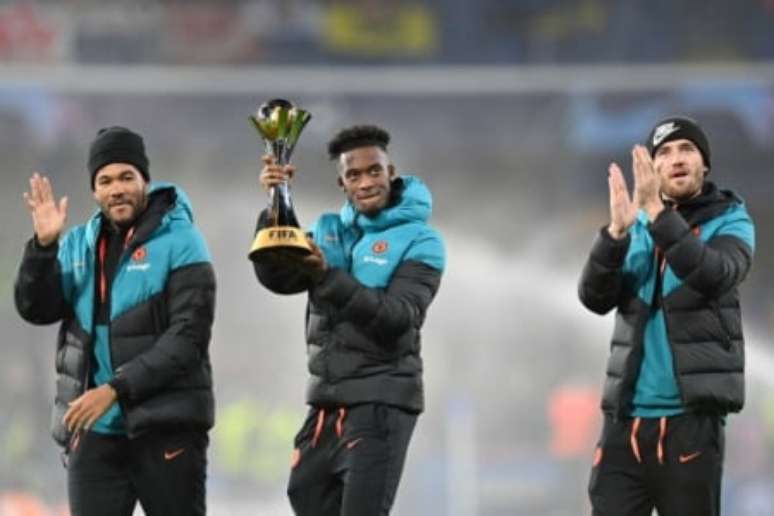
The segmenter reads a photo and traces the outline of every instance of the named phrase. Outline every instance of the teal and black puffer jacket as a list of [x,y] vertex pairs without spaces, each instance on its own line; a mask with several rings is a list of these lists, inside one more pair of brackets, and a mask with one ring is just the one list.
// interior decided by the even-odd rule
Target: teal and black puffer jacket
[[[392,181],[392,202],[377,215],[370,217],[359,214],[348,201],[339,214],[323,214],[312,227],[312,237],[323,252],[329,268],[322,278],[315,284],[291,268],[277,264],[255,264],[255,271],[260,282],[275,293],[309,292],[306,321],[306,334],[310,379],[307,391],[307,403],[318,406],[347,406],[363,403],[383,403],[420,413],[424,407],[420,332],[426,312],[438,289],[445,264],[445,248],[439,233],[427,224],[432,210],[431,193],[418,177],[404,176]],[[265,226],[265,211],[259,219],[258,228]]]
[[[612,240],[604,227],[595,241],[579,282],[579,297],[586,307],[600,315],[617,308],[602,402],[603,411],[615,417],[626,417],[632,414],[632,401],[642,362],[645,335],[665,341],[646,343],[670,350],[682,411],[724,413],[740,411],[744,403],[744,346],[738,288],[751,267],[754,248],[754,226],[743,202],[731,192],[718,190],[712,182],[706,182],[700,195],[677,206],[668,206],[651,224],[642,211],[626,238],[619,241]],[[662,316],[661,331],[647,327],[658,322]]]
[[[139,218],[116,268],[108,295],[110,312],[108,335],[110,355],[114,377],[110,383],[116,390],[128,437],[133,438],[149,430],[208,430],[214,423],[214,406],[209,347],[215,300],[215,278],[208,250],[201,234],[193,224],[191,206],[184,193],[173,185],[155,184],[150,192],[148,207]],[[34,239],[27,243],[15,286],[16,307],[24,319],[37,325],[61,321],[56,354],[56,395],[52,416],[52,434],[58,443],[66,446],[71,437],[61,421],[69,403],[89,388],[94,366],[96,250],[103,217],[98,212],[86,224],[71,228],[57,244],[42,248]]]

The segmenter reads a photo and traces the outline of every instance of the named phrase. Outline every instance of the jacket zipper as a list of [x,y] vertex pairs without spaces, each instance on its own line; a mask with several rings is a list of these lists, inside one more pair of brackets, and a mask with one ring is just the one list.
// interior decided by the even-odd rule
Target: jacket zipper
[[[110,363],[114,378],[119,370],[115,367],[112,333],[111,306],[112,306],[112,292],[116,276],[123,263],[137,245],[135,241],[130,249],[129,243],[134,235],[134,227],[131,227],[127,233],[124,240],[124,248],[111,274],[110,282],[108,284],[105,272],[106,251],[103,255],[100,247],[100,276],[99,281],[106,286],[99,290],[103,296],[101,303],[105,305],[105,309],[107,314],[106,329],[108,350],[110,354]],[[123,413],[127,414],[119,399],[117,402]]]
[[[113,273],[110,284],[110,290],[107,297],[108,301],[108,313],[107,332],[109,341],[108,345],[110,352],[110,360],[114,379],[120,368],[115,367],[112,333],[112,317],[110,316],[112,308],[112,292],[115,279],[123,264],[126,260],[128,256],[131,256],[135,249],[139,247],[138,242],[132,242],[132,246],[129,245],[135,233],[135,228],[133,225],[128,231],[124,240],[124,248],[119,258]],[[116,402],[123,413],[127,431],[128,432],[127,412],[124,408],[120,400],[117,399]]]
[[685,407],[684,391],[679,372],[679,363],[670,337],[669,322],[663,296],[663,279],[666,269],[666,265],[665,253],[661,252],[657,249],[657,258],[656,263],[657,267],[656,290],[654,293],[654,304],[658,302],[658,307],[662,312],[667,340],[667,344],[673,361],[673,372],[678,389],[681,402]]
[[[356,233],[356,237],[347,250],[346,256],[349,256],[349,260],[347,272],[352,273],[354,264],[354,249],[362,238],[364,233],[357,225],[357,218],[360,215],[356,215],[355,219],[353,222],[353,228]],[[332,380],[332,376],[330,372],[329,361],[331,351],[327,345],[326,347],[321,350],[321,353],[325,353],[324,361],[325,377],[326,382],[330,382]],[[333,334],[333,329],[336,322],[331,316],[330,321],[330,333]],[[333,343],[333,339],[329,342]]]

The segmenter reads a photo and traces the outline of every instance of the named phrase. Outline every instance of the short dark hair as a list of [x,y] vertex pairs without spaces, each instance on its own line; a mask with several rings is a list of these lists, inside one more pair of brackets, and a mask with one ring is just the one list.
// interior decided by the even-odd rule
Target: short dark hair
[[340,130],[328,144],[328,152],[331,160],[336,160],[343,153],[351,150],[357,148],[369,146],[377,146],[386,152],[390,139],[390,134],[384,129],[375,125],[357,125]]

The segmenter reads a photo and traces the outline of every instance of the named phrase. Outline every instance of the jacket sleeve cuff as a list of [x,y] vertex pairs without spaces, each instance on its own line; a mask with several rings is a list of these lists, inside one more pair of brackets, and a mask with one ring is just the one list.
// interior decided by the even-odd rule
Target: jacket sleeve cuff
[[346,302],[357,287],[356,282],[343,270],[336,268],[328,268],[321,277],[310,290],[311,299],[316,302],[323,301],[338,306]]
[[648,225],[648,229],[655,243],[660,247],[666,251],[686,234],[690,232],[690,227],[680,214],[673,210],[665,209]]
[[40,243],[36,235],[35,234],[28,244],[28,250],[35,254],[37,256],[42,258],[53,257],[57,255],[59,249],[59,245],[58,240],[56,240],[50,244],[45,246]]
[[594,261],[608,268],[613,269],[621,267],[623,265],[630,243],[631,237],[628,233],[622,240],[617,240],[611,237],[605,225],[601,229],[592,247],[591,256]]
[[128,399],[129,395],[129,387],[125,379],[124,379],[117,376],[107,383],[115,390],[118,400],[122,401]]

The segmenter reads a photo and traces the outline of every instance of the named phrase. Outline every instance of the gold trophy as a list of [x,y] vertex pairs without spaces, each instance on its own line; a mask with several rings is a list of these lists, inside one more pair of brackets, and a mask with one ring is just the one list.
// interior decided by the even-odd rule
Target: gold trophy
[[[249,259],[255,262],[274,259],[277,254],[289,252],[303,256],[312,253],[304,232],[300,227],[294,212],[288,183],[284,182],[270,189],[269,196],[269,224],[257,233],[249,252]],[[282,99],[273,99],[261,105],[255,116],[249,116],[251,122],[263,139],[267,154],[273,155],[277,164],[282,165],[288,164],[293,151],[302,131],[311,118],[310,113],[295,106],[289,101]]]

